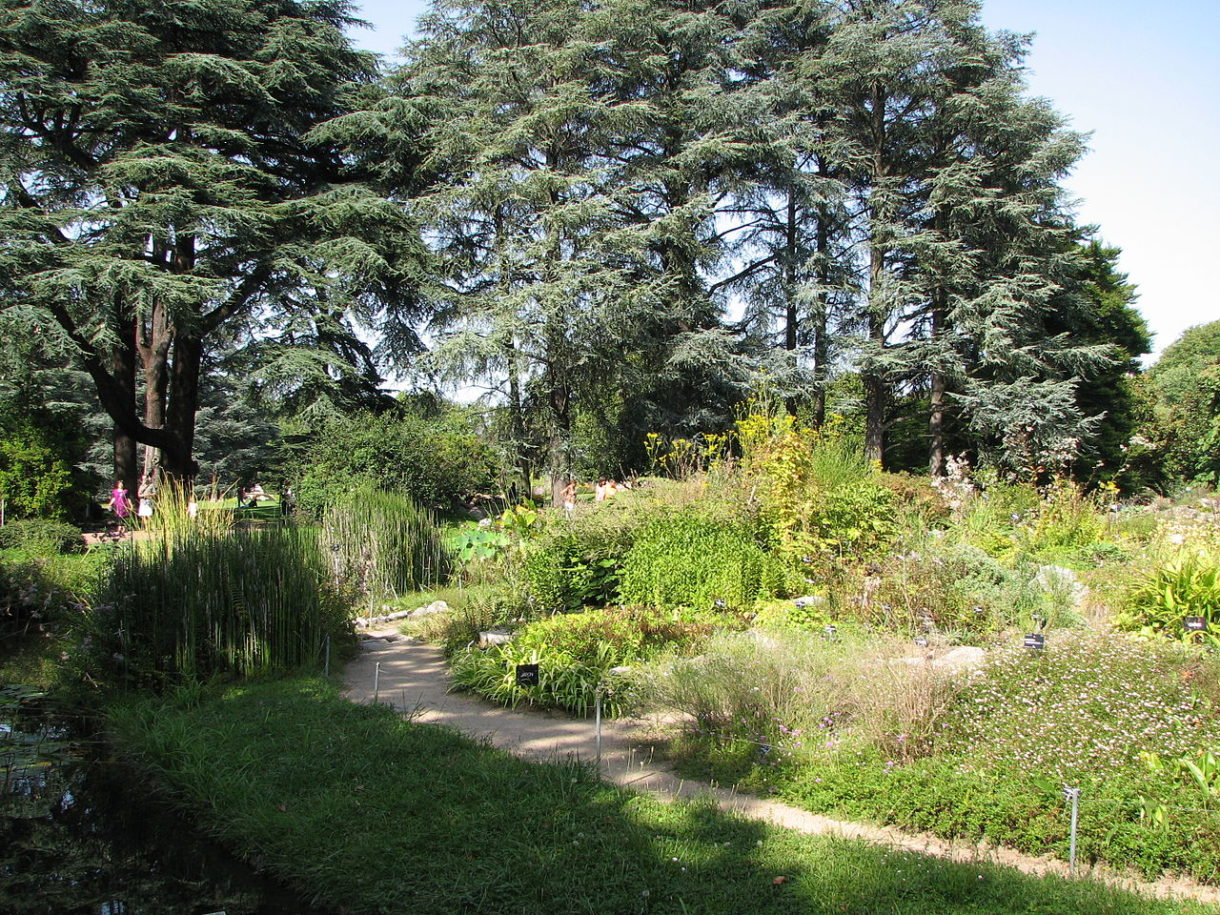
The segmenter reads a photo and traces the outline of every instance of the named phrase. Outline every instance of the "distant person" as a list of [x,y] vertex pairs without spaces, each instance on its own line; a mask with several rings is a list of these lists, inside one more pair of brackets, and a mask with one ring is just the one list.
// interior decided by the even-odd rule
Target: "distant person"
[[567,513],[571,514],[575,507],[577,487],[576,480],[570,478],[562,491],[562,506]]
[[111,493],[111,499],[108,507],[113,511],[116,516],[120,521],[124,521],[131,513],[132,506],[128,491],[121,481],[116,481],[115,486]]
[[153,499],[156,495],[157,489],[156,483],[146,477],[141,482],[138,492],[139,499],[137,513],[138,517],[146,520],[152,517],[154,509],[153,504]]

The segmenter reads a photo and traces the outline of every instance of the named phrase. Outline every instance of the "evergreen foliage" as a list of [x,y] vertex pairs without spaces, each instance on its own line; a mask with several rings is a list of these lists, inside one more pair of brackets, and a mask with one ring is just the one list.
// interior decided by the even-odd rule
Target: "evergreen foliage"
[[1216,485],[1220,480],[1220,321],[1189,328],[1176,343],[1168,347],[1148,373],[1148,386],[1153,411],[1151,435],[1163,455],[1164,468],[1170,478],[1179,482],[1198,482]]
[[[1096,380],[1139,353],[1138,339],[1121,355],[1104,339],[1110,295],[1130,298],[1122,280],[1090,287],[1060,181],[1084,148],[1045,101],[1027,99],[1021,73],[1026,39],[985,32],[976,2],[943,4],[914,0],[767,7],[637,0],[525,6],[503,0],[448,0],[436,5],[391,86],[396,106],[415,115],[381,138],[398,144],[384,171],[404,174],[422,144],[432,182],[410,202],[439,261],[428,296],[437,307],[437,364],[456,378],[479,377],[501,393],[512,418],[517,464],[526,475],[544,450],[556,493],[572,470],[642,457],[614,440],[640,441],[645,430],[672,436],[723,430],[755,371],[763,370],[790,410],[803,410],[820,426],[833,376],[855,371],[861,380],[866,454],[888,461],[887,432],[914,407],[929,425],[924,447],[936,474],[956,442],[1014,474],[1042,464],[1098,435],[1098,415],[1113,399],[1079,396],[1080,379]],[[1096,327],[1094,335],[1065,334],[1059,314],[1075,314],[1073,329]],[[1114,427],[1098,449],[1109,455],[1122,431]],[[528,435],[529,416],[541,417],[541,434]],[[598,454],[575,454],[575,440]]]
[[194,474],[194,432],[205,345],[223,330],[230,340],[254,331],[267,340],[330,342],[333,355],[337,335],[351,340],[348,315],[379,316],[378,303],[400,304],[411,258],[401,211],[360,183],[360,172],[308,131],[347,110],[375,73],[371,56],[353,50],[341,30],[352,22],[343,1],[218,0],[153,6],[119,0],[49,3],[6,0],[0,9],[0,223],[7,241],[0,262],[1,316],[7,331],[34,332],[47,348],[71,352],[80,360],[116,428],[116,470],[133,489],[135,441],[159,449],[165,470],[181,477]]

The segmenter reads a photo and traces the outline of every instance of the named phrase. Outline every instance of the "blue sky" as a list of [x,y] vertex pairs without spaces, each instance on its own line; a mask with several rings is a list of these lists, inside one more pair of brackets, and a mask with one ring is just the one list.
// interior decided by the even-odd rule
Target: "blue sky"
[[[1099,226],[1098,238],[1123,250],[1120,267],[1140,289],[1138,306],[1154,333],[1157,352],[1174,341],[1187,327],[1220,319],[1220,300],[1212,267],[1220,260],[1220,4],[1217,0],[1164,0],[1154,3],[1131,0],[984,0],[983,19],[989,28],[1035,34],[1027,64],[1030,93],[1050,99],[1074,129],[1091,134],[1090,150],[1066,183],[1077,200],[1080,222]],[[421,0],[355,0],[358,15],[374,26],[352,34],[359,46],[392,57],[428,5]]]

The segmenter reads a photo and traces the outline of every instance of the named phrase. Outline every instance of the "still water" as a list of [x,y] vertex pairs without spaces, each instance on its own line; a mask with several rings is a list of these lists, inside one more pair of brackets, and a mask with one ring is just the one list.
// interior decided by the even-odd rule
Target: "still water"
[[113,756],[87,720],[55,710],[36,690],[18,686],[0,686],[0,912],[13,915],[143,915],[224,913],[228,915],[293,915],[332,911],[293,894],[231,856],[150,794],[127,765]]

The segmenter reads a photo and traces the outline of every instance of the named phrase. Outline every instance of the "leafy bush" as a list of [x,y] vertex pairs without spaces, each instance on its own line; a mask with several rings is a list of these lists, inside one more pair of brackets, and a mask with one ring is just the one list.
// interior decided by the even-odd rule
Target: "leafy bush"
[[298,508],[318,517],[325,508],[352,489],[369,484],[378,489],[403,492],[425,507],[447,510],[476,494],[492,491],[499,472],[496,456],[487,444],[455,423],[431,422],[415,416],[365,414],[334,420],[308,441],[292,475]]
[[1058,479],[1043,490],[1040,503],[1031,524],[1023,526],[1018,543],[1029,554],[1052,559],[1071,559],[1087,553],[1106,536],[1106,522],[1096,495],[1086,495],[1078,483],[1065,479]]
[[524,568],[531,596],[541,612],[571,612],[586,606],[606,605],[612,601],[618,590],[621,560],[621,554],[612,538],[603,539],[585,532],[577,533],[569,530],[552,534],[525,555]]
[[980,492],[975,492],[966,499],[956,515],[955,537],[999,558],[1010,556],[1017,550],[1016,542],[1022,525],[1027,524],[1039,506],[1039,493],[1032,485],[991,480]]
[[745,608],[774,591],[778,582],[777,566],[748,535],[734,527],[686,512],[656,520],[642,532],[624,559],[619,594],[621,602],[667,608],[686,607],[701,609],[714,607]]
[[864,458],[860,442],[831,426],[817,431],[800,427],[790,415],[761,409],[737,422],[737,433],[743,453],[744,483],[757,492],[769,530],[768,539],[780,555],[791,562],[866,556],[879,551],[891,542],[896,532],[894,516],[898,502],[894,491],[878,483],[874,468]]
[[[663,650],[688,651],[709,634],[710,625],[679,622],[644,609],[602,609],[588,612],[558,615],[527,625],[508,643],[483,650],[473,646],[455,654],[450,673],[457,687],[474,691],[494,701],[514,705],[523,700],[543,707],[557,706],[585,715],[591,708],[599,685],[605,693],[605,714],[615,714],[619,710],[623,692],[611,688],[615,681],[610,669],[634,664]],[[539,664],[540,681],[538,686],[519,687],[514,679],[517,664]]]
[[[1126,605],[1115,619],[1121,628],[1138,631],[1147,636],[1166,636],[1185,641],[1208,640],[1220,647],[1215,635],[1220,626],[1220,562],[1210,555],[1185,552],[1162,565],[1157,566],[1140,577],[1126,598]],[[1187,616],[1202,616],[1208,626],[1208,632],[1185,631],[1182,619]]]
[[619,593],[623,562],[637,537],[656,515],[655,497],[647,493],[620,493],[612,500],[591,506],[567,518],[552,522],[544,533],[525,547],[524,569],[531,597],[537,612],[569,612],[588,606],[604,606],[613,602]]
[[82,646],[94,673],[108,672],[121,682],[157,685],[184,678],[204,680],[217,673],[258,674],[320,663],[328,636],[336,640],[336,650],[352,631],[347,609],[335,592],[327,559],[319,548],[316,531],[285,527],[265,530],[236,530],[230,533],[182,532],[155,536],[119,551],[94,613],[83,618]]
[[510,541],[508,535],[492,526],[470,521],[444,531],[444,544],[457,562],[465,564],[469,562],[496,558],[506,549]]
[[448,571],[448,558],[436,523],[430,513],[418,507],[407,497],[366,488],[357,490],[328,508],[322,521],[321,544],[330,559],[333,575],[340,588],[354,601],[375,603],[443,580]]
[[21,550],[32,555],[52,555],[58,553],[82,552],[84,548],[84,543],[79,529],[70,524],[58,521],[30,519],[11,521],[0,527],[0,550]]
[[94,489],[95,482],[79,470],[87,449],[84,427],[75,411],[49,408],[42,404],[22,403],[0,397],[0,496],[5,502],[8,518],[79,517],[85,507],[86,495]]

